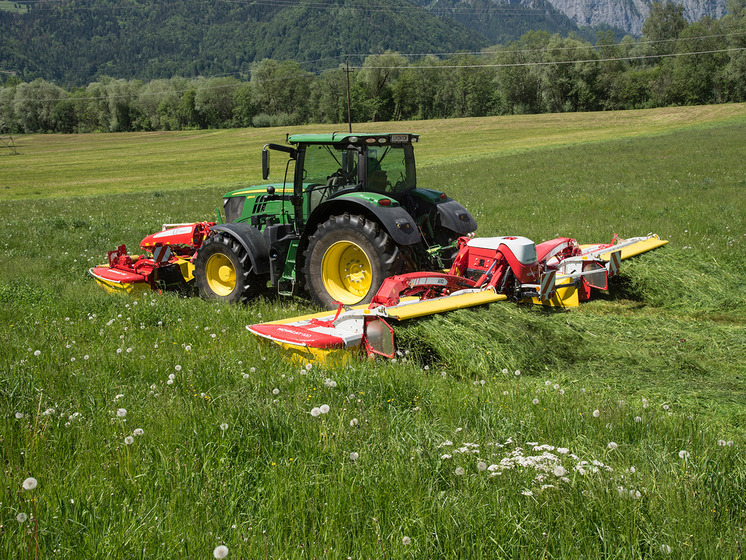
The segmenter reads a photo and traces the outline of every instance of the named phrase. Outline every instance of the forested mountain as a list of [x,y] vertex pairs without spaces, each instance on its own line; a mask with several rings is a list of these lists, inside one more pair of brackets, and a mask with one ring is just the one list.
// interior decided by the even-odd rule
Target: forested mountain
[[452,20],[436,17],[421,7],[397,0],[375,0],[371,4],[354,0],[325,0],[317,2],[166,0],[41,0],[28,5],[27,14],[0,10],[0,70],[15,71],[23,80],[41,77],[68,85],[81,85],[103,75],[127,78],[155,79],[177,75],[191,76],[241,72],[248,73],[252,62],[266,58],[308,61],[310,70],[339,65],[341,55],[393,50],[403,52],[449,52],[480,49],[490,43],[485,37]]

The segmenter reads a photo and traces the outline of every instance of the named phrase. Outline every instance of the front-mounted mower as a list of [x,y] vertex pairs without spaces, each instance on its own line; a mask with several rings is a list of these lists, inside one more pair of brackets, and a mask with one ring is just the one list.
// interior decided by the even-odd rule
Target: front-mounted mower
[[338,302],[347,305],[369,303],[386,277],[407,272],[450,268],[457,251],[456,239],[477,229],[475,220],[464,207],[438,190],[418,188],[413,146],[419,135],[405,133],[365,134],[335,133],[291,135],[286,145],[266,144],[262,154],[263,179],[270,177],[270,152],[281,152],[285,161],[283,182],[241,188],[224,195],[224,223],[173,224],[145,238],[140,246],[147,253],[138,257],[128,255],[124,245],[109,254],[109,264],[91,268],[91,274],[109,290],[157,289],[195,284],[203,296],[230,302],[244,301],[271,288],[287,296],[304,289],[317,304],[330,309]]

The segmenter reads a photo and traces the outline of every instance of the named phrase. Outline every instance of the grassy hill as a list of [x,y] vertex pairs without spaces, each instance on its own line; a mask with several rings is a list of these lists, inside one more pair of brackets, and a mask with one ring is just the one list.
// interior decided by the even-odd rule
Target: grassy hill
[[[671,241],[665,248],[623,263],[622,275],[609,294],[569,312],[552,312],[505,303],[428,318],[395,327],[400,355],[395,362],[354,361],[349,367],[295,367],[247,332],[245,325],[310,311],[304,299],[263,299],[244,306],[228,306],[163,293],[136,299],[101,293],[85,272],[122,241],[132,248],[162,223],[211,218],[224,192],[239,184],[258,182],[260,146],[301,128],[126,135],[26,136],[15,138],[20,155],[0,155],[0,221],[6,234],[0,249],[0,405],[2,550],[8,558],[40,553],[39,557],[208,558],[218,545],[227,545],[230,558],[487,558],[662,558],[667,557],[738,558],[746,514],[746,406],[746,279],[746,219],[742,154],[746,133],[743,104],[640,111],[375,124],[365,129],[404,128],[421,133],[419,183],[443,189],[477,216],[480,236],[518,234],[540,241],[560,234],[590,242],[654,232]],[[309,412],[324,403],[330,411],[315,418]],[[27,476],[39,481],[32,491],[21,487]]]

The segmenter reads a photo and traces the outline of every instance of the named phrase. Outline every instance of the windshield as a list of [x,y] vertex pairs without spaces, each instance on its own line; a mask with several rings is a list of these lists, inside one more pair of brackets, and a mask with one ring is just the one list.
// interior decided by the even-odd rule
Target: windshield
[[368,190],[384,193],[400,193],[416,188],[416,177],[412,145],[410,144],[394,145],[368,148],[367,157]]
[[357,162],[357,151],[352,149],[345,149],[327,145],[309,145],[306,150],[303,165],[303,183],[314,185],[322,185],[332,187],[343,187],[347,185],[354,185],[358,183]]

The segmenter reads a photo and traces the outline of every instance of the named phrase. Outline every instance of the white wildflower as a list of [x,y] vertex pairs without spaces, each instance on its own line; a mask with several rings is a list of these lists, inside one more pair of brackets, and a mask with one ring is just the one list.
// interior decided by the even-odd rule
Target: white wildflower
[[320,406],[319,409],[322,414],[325,414],[329,412],[330,408],[330,406],[326,404]]
[[214,549],[213,554],[214,558],[219,560],[222,559],[226,558],[229,552],[229,549],[224,545],[219,545]]
[[23,481],[22,486],[25,490],[34,490],[37,486],[38,483],[36,479],[32,477],[28,477]]

